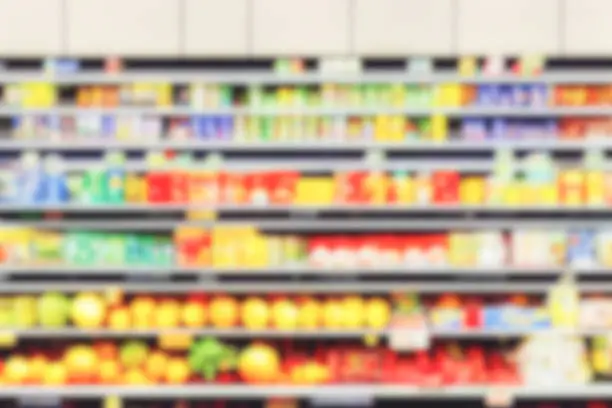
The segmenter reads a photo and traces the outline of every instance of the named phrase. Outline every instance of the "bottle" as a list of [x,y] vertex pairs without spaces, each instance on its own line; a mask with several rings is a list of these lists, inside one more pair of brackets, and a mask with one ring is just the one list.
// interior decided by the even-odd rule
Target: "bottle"
[[68,202],[70,198],[63,160],[59,155],[54,154],[46,157],[44,161],[44,181],[46,193],[46,202],[50,204],[58,204]]
[[109,153],[105,159],[107,165],[106,176],[105,196],[107,204],[121,204],[125,203],[125,182],[126,178],[125,163],[125,155],[121,153]]
[[25,152],[21,159],[20,167],[16,182],[17,182],[17,202],[24,204],[39,204],[45,202],[45,195],[43,179],[44,172],[40,162],[40,158],[38,154],[33,152]]

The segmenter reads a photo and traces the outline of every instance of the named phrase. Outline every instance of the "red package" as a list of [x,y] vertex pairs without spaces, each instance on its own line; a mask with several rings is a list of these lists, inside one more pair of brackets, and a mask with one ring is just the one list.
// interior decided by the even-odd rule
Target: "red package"
[[147,192],[147,200],[149,203],[160,204],[166,204],[172,202],[172,190],[173,176],[171,172],[167,171],[153,171],[146,174]]
[[432,197],[433,202],[437,204],[453,204],[459,202],[459,198],[460,176],[458,172],[452,171],[438,171],[433,174],[431,179]]
[[299,180],[300,174],[296,172],[286,171],[288,172],[279,172],[272,174],[271,187],[271,199],[274,204],[283,205],[292,204],[295,200],[297,184]]

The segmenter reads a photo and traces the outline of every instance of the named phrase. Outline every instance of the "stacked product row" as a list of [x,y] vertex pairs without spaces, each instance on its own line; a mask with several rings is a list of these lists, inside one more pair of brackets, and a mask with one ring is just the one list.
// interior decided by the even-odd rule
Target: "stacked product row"
[[[126,295],[113,293],[103,294],[87,292],[71,295],[50,292],[40,295],[17,295],[0,297],[0,329],[52,328],[73,327],[81,330],[104,328],[115,330],[169,329],[174,328],[202,329],[207,328],[223,329],[240,328],[247,330],[350,330],[382,330],[394,327],[395,318],[402,310],[397,299],[381,295],[369,296],[353,294],[317,296],[313,295],[249,295],[243,296],[220,294],[165,296],[141,294]],[[523,331],[558,328],[603,329],[612,328],[612,296],[585,296],[578,300],[575,310],[551,297],[546,301],[539,296],[529,297],[522,295],[468,296],[447,293],[439,295],[418,296],[418,294],[409,294],[412,305],[426,319],[428,329],[461,332],[473,330]]]
[[[0,263],[10,267],[35,267],[57,272],[57,267],[83,267],[82,273],[87,274],[87,267],[101,267],[150,268],[154,271],[176,267],[202,267],[251,271],[255,269],[308,267],[333,273],[336,269],[365,268],[407,268],[406,274],[418,267],[421,273],[446,267],[454,268],[503,268],[507,267],[530,268],[558,268],[567,265],[574,267],[612,267],[612,233],[606,230],[516,229],[508,232],[496,230],[459,231],[447,233],[364,234],[354,235],[335,234],[300,236],[262,233],[253,227],[221,226],[210,229],[191,227],[178,227],[173,234],[122,233],[91,231],[61,232],[14,227],[4,227],[0,236]],[[289,268],[286,275],[293,274]]]
[[[61,101],[59,88],[52,84],[18,84],[8,86],[4,93],[4,101],[8,106],[30,108],[52,108],[56,106],[74,106],[85,109],[82,114],[44,114],[15,117],[12,127],[14,137],[41,140],[50,139],[125,139],[143,138],[150,141],[164,138],[177,139],[218,140],[242,142],[249,141],[374,141],[387,142],[444,140],[456,136],[447,117],[442,114],[419,113],[414,115],[392,112],[399,109],[472,108],[477,109],[496,108],[601,107],[610,106],[610,86],[547,86],[534,80],[534,84],[508,85],[481,85],[449,84],[416,86],[395,84],[361,85],[329,84],[313,86],[252,87],[246,90],[231,86],[203,84],[174,88],[169,84],[133,84],[121,86],[78,87],[73,101]],[[610,136],[610,121],[603,114],[601,119],[522,120],[490,119],[475,117],[460,122],[459,137],[467,139],[512,139],[598,137]],[[157,114],[120,115],[96,113],[95,108],[135,107],[191,107],[195,111],[187,113],[176,112],[168,123]],[[270,110],[268,115],[221,111],[227,109],[246,108]],[[389,113],[356,113],[360,109],[389,109]],[[219,109],[219,114],[198,114],[197,109]],[[329,113],[304,113],[303,109],[331,109]],[[333,109],[347,109],[350,113],[335,115]],[[277,114],[282,109],[289,110],[284,114]],[[420,120],[406,117],[423,116]]]
[[486,175],[463,174],[456,170],[443,170],[389,173],[371,170],[337,172],[330,176],[308,176],[292,170],[260,171],[219,171],[206,166],[207,161],[198,161],[187,155],[169,159],[159,154],[151,154],[150,164],[144,173],[128,170],[124,156],[117,153],[110,154],[102,163],[90,166],[81,172],[67,171],[68,162],[55,154],[42,158],[36,154],[28,154],[13,168],[2,173],[2,201],[6,203],[35,205],[72,203],[81,204],[196,204],[219,205],[375,205],[390,204],[410,206],[439,205],[505,205],[520,206],[547,205],[584,206],[588,205],[605,206],[612,204],[612,177],[607,160],[601,152],[591,152],[585,157],[584,164],[561,167],[551,155],[534,153],[521,160],[516,159],[510,151],[497,154],[492,174]]

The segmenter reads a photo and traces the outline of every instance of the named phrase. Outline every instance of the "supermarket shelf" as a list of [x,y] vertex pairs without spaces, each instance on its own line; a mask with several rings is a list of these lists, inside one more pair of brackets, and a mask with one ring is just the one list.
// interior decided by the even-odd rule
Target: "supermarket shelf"
[[87,72],[87,70],[63,74],[33,70],[16,73],[3,72],[0,76],[0,83],[45,82],[70,85],[87,84],[119,84],[139,82],[150,82],[185,84],[197,82],[207,83],[244,85],[249,84],[259,84],[280,85],[284,84],[307,85],[326,83],[361,84],[396,83],[414,84],[453,83],[480,84],[495,83],[518,84],[542,83],[555,84],[603,84],[612,83],[612,73],[608,71],[588,70],[574,70],[562,72],[547,72],[537,76],[503,75],[486,75],[464,76],[459,75],[453,70],[442,70],[432,74],[404,73],[393,71],[378,71],[374,73],[357,73],[343,72],[334,74],[330,72],[291,74],[272,73],[268,70],[231,73],[224,71],[219,72],[185,71],[134,71],[118,73],[104,73],[97,71]]
[[129,399],[202,398],[222,397],[236,399],[279,397],[312,398],[316,399],[323,398],[346,401],[373,398],[410,399],[435,399],[443,400],[457,398],[483,398],[493,391],[503,391],[516,398],[537,398],[568,399],[588,397],[612,397],[612,385],[608,384],[516,386],[468,386],[420,387],[409,385],[366,385],[362,384],[323,386],[290,386],[214,385],[192,384],[194,385],[172,386],[161,385],[153,386],[80,386],[58,387],[33,386],[19,387],[3,386],[0,390],[0,397],[9,398],[21,397],[30,399],[59,397],[74,398],[103,398],[108,396]]
[[[242,275],[254,277],[261,276],[281,276],[285,277],[300,276],[350,277],[391,275],[408,276],[414,275],[437,276],[456,276],[499,277],[514,275],[529,276],[540,276],[544,275],[557,276],[564,273],[565,269],[557,267],[504,267],[500,268],[490,267],[455,267],[401,266],[395,267],[375,266],[367,268],[357,268],[341,269],[337,267],[331,268],[317,268],[299,265],[293,265],[264,268],[217,268],[195,267],[152,267],[130,266],[108,266],[97,265],[87,266],[65,265],[20,265],[0,264],[0,276],[5,275],[26,276],[32,274],[38,274],[102,276],[118,274],[132,276],[166,277],[180,275],[188,275],[206,277]],[[612,268],[594,266],[590,268],[573,268],[572,272],[578,276],[612,276]]]
[[558,117],[570,116],[579,117],[589,117],[612,116],[612,107],[601,106],[583,107],[479,107],[462,107],[458,108],[436,107],[415,108],[369,107],[325,107],[317,108],[303,107],[247,108],[239,107],[217,108],[165,107],[128,107],[106,108],[84,108],[73,106],[59,106],[47,108],[34,108],[1,106],[0,111],[0,116],[41,115],[59,115],[72,116],[97,115],[137,116],[141,115],[152,116],[188,116],[197,115],[230,116],[248,115],[253,116],[288,116],[292,115],[313,116],[364,116],[387,115],[428,116],[435,114],[440,114],[452,117],[517,117],[521,118]]
[[280,212],[299,213],[315,213],[322,212],[345,213],[349,212],[368,213],[416,213],[443,214],[464,213],[501,214],[514,214],[519,215],[527,213],[532,214],[571,214],[578,213],[583,214],[612,215],[612,206],[588,205],[561,205],[553,206],[547,205],[531,206],[509,205],[458,205],[426,204],[422,205],[374,204],[340,204],[306,205],[295,204],[281,205],[241,205],[223,204],[217,205],[195,204],[158,204],[154,203],[138,204],[129,203],[121,204],[96,204],[76,203],[54,204],[20,204],[0,204],[0,213],[43,212],[88,213],[131,213],[154,212],[209,211],[228,214],[233,213],[252,213],[263,214]]
[[478,140],[454,140],[435,142],[413,142],[409,141],[387,142],[328,140],[317,142],[309,141],[309,137],[291,142],[224,141],[191,139],[187,140],[171,140],[163,141],[142,139],[119,141],[101,137],[84,140],[26,141],[15,139],[8,141],[0,139],[0,151],[39,150],[73,151],[94,150],[108,151],[113,150],[152,151],[159,150],[221,151],[229,152],[236,151],[268,152],[283,151],[297,152],[306,151],[323,152],[366,151],[399,151],[408,152],[413,151],[450,152],[492,152],[500,149],[549,151],[558,152],[569,152],[593,149],[612,150],[612,142],[608,139],[586,139],[579,141],[568,141],[559,139],[511,140],[496,139]]
[[[40,280],[30,283],[3,283],[0,287],[0,293],[43,293],[55,291],[66,293],[76,293],[85,291],[96,292],[118,289],[126,293],[137,293],[174,294],[198,292],[246,294],[261,293],[351,293],[383,293],[398,292],[439,293],[451,291],[455,293],[484,294],[521,293],[544,294],[551,288],[551,283],[523,283],[501,281],[492,283],[451,281],[440,283],[408,283],[392,281],[383,283],[370,282],[354,283],[349,281],[337,280],[343,276],[339,274],[336,278],[322,283],[286,282],[245,283],[211,282],[187,283],[173,283],[151,280],[138,283],[125,282],[107,283],[93,283],[50,280]],[[576,285],[582,293],[612,293],[612,283],[581,283]]]
[[0,221],[0,227],[19,227],[41,229],[63,229],[106,231],[169,231],[181,226],[195,226],[209,228],[216,226],[228,227],[249,225],[264,231],[319,232],[350,232],[359,231],[367,232],[371,231],[384,232],[407,231],[445,231],[457,229],[475,230],[500,229],[548,229],[553,227],[566,229],[575,228],[587,228],[598,229],[612,227],[612,222],[600,219],[570,219],[549,216],[536,219],[523,219],[519,217],[511,217],[512,219],[419,219],[399,220],[395,219],[365,220],[336,220],[314,219],[308,217],[269,221],[254,217],[243,217],[236,221],[168,221],[155,219],[138,221],[121,221],[121,223],[110,223],[106,221],[81,221],[59,220],[37,221]]
[[[328,339],[363,338],[370,336],[386,337],[391,333],[387,330],[364,329],[358,330],[349,329],[343,330],[326,329],[308,330],[283,330],[273,329],[261,330],[239,329],[186,329],[182,328],[158,329],[127,329],[123,330],[107,329],[62,328],[52,329],[40,328],[24,329],[0,328],[0,333],[4,334],[9,333],[20,339],[78,339],[101,338],[152,338],[165,335],[187,335],[197,337],[245,338],[265,338],[269,339],[292,338],[309,339],[313,338]],[[462,339],[479,339],[518,338],[538,334],[556,336],[582,336],[586,337],[609,334],[610,330],[577,329],[573,330],[520,328],[516,329],[485,329],[463,330],[445,330],[436,328],[427,330],[433,338]]]

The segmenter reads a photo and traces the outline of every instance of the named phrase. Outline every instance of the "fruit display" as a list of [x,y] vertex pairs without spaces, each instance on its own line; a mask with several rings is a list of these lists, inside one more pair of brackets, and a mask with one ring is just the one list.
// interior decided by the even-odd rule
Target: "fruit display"
[[[297,385],[374,383],[434,386],[502,384],[509,385],[527,384],[534,385],[549,383],[556,384],[584,384],[592,379],[592,370],[589,352],[582,342],[574,339],[534,338],[513,347],[492,351],[477,345],[466,346],[445,342],[437,344],[430,350],[410,353],[399,353],[383,346],[365,348],[357,344],[343,343],[317,346],[313,353],[296,345],[255,342],[238,347],[223,344],[211,339],[200,339],[185,351],[171,351],[142,342],[131,340],[122,343],[104,342],[83,343],[62,345],[52,350],[39,350],[15,349],[5,358],[0,373],[2,385],[122,384],[127,385],[177,384],[210,382],[225,383],[246,383],[254,385]],[[542,362],[563,347],[567,347],[564,370],[559,372],[551,379],[546,380]],[[559,366],[549,361],[546,365],[546,370],[553,370]],[[541,347],[544,340],[548,341],[549,348]]]
[[[394,320],[401,312],[399,300],[390,296],[348,294],[329,296],[301,295],[256,295],[234,296],[213,293],[178,296],[158,296],[139,294],[110,297],[100,293],[84,292],[72,295],[50,292],[37,296],[20,295],[0,297],[0,329],[17,329],[38,328],[55,329],[66,327],[81,329],[135,330],[180,328],[195,330],[208,328],[213,329],[312,331],[320,330],[341,331],[360,330],[378,332],[393,328]],[[446,293],[439,295],[420,296],[412,294],[411,310],[418,310],[433,331],[450,332],[511,330],[530,331],[559,328],[604,329],[612,327],[612,296],[582,296],[573,307],[565,295],[557,302],[553,296],[547,301],[537,296],[531,298],[524,295],[468,296]],[[214,350],[219,359],[231,359],[231,350],[219,348],[218,344],[207,342],[205,350]],[[196,364],[203,370],[209,370],[200,364]]]

